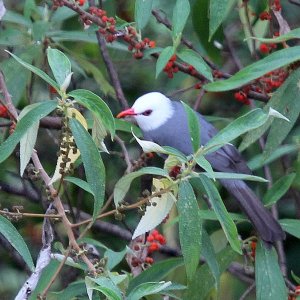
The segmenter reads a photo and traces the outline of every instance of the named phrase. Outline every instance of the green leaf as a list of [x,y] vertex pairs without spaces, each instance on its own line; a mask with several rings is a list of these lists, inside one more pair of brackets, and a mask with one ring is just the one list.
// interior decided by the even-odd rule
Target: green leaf
[[7,10],[2,19],[2,21],[7,22],[18,24],[29,28],[32,27],[32,23],[29,18],[26,18],[22,15],[12,11],[8,10]]
[[41,78],[45,81],[51,86],[58,92],[59,92],[59,85],[50,77],[43,71],[28,63],[23,60],[12,53],[11,53],[8,51],[7,51],[11,56],[23,66]]
[[283,34],[277,37],[271,38],[266,38],[251,37],[249,38],[257,40],[263,43],[281,43],[287,41],[291,39],[300,39],[300,28],[295,28],[297,29],[294,29],[285,34]]
[[93,190],[92,192],[90,185],[85,181],[79,178],[67,176],[68,177],[64,177],[64,180],[72,183],[76,185],[87,192],[91,194],[93,194]]
[[281,178],[273,184],[272,188],[268,190],[266,194],[264,195],[263,200],[264,205],[268,206],[272,205],[278,201],[289,189],[295,178],[296,174],[297,173],[291,173]]
[[128,299],[133,300],[139,300],[146,296],[156,294],[158,294],[168,288],[171,284],[171,282],[169,281],[167,282],[149,282],[143,283],[140,285],[134,288],[128,296]]
[[215,180],[214,170],[213,169],[211,165],[208,160],[206,160],[204,156],[201,156],[197,155],[193,157],[195,158],[194,159],[197,164],[207,172],[207,176],[212,179]]
[[164,68],[170,59],[174,54],[175,52],[175,48],[171,46],[169,46],[165,48],[160,54],[156,64],[156,79],[158,76]]
[[26,134],[27,130],[42,118],[46,116],[55,109],[57,105],[57,101],[44,101],[46,102],[41,102],[33,109],[27,113],[24,117],[19,120],[15,129],[14,133],[7,138],[0,146],[0,163],[10,156],[16,146],[24,135]]
[[174,40],[178,38],[179,35],[180,37],[187,21],[188,17],[190,13],[190,4],[188,0],[177,0],[175,6],[173,10],[172,26],[172,35]]
[[262,126],[256,129],[251,131],[246,135],[241,144],[239,148],[240,151],[244,150],[251,144],[259,138],[270,126],[272,124],[271,132],[269,134],[266,147],[267,155],[265,155],[265,159],[272,155],[272,151],[276,150],[280,144],[290,131],[294,124],[299,114],[300,107],[299,106],[297,100],[299,93],[298,83],[300,75],[300,70],[296,70],[287,78],[281,87],[274,93],[272,97],[265,106],[263,110],[267,113],[271,107],[272,108],[285,115],[291,122],[281,122],[284,120],[275,119],[271,118]]
[[95,290],[99,291],[109,299],[112,300],[121,300],[123,299],[122,294],[119,288],[115,285],[111,279],[102,276],[97,278],[86,277],[85,280],[87,291],[90,300],[94,299],[93,298],[93,290]]
[[[200,215],[201,219],[205,220],[209,220],[218,221],[218,217],[216,213],[213,210],[203,209],[200,210]],[[230,216],[232,220],[240,222],[250,222],[244,215],[235,213],[229,213],[229,217]]]
[[201,231],[202,227],[201,220],[199,214],[199,209],[197,201],[192,187],[188,181],[184,180],[180,182],[179,188],[177,205],[179,216],[179,236],[182,252],[184,259],[187,276],[189,281],[192,279],[195,273],[200,260],[201,236]]
[[205,172],[201,174],[203,174],[212,179],[230,179],[245,180],[261,182],[263,182],[265,183],[269,181],[261,177],[247,174],[234,173],[218,172],[214,172],[212,175],[211,172]]
[[291,272],[292,278],[293,278],[295,282],[299,285],[300,283],[300,277],[296,275],[292,270]]
[[241,254],[241,246],[236,226],[229,215],[223,202],[217,189],[210,179],[200,173],[199,178],[204,187],[209,199],[213,209],[215,212],[221,225],[228,240],[231,246],[236,252]]
[[153,0],[136,0],[135,3],[135,19],[137,27],[138,30],[142,30],[147,24],[151,16],[151,12],[153,3]]
[[27,44],[29,44],[29,37],[19,30],[11,28],[6,28],[8,29],[2,29],[0,39],[0,46],[11,46],[11,47],[15,46],[19,46]]
[[0,216],[0,232],[15,249],[21,256],[32,272],[33,270],[34,272],[34,264],[31,255],[25,242],[23,238],[12,224],[11,222],[1,215]]
[[292,219],[283,219],[279,220],[280,225],[282,226],[283,230],[296,237],[299,239],[300,239],[300,220]]
[[56,81],[60,87],[63,85],[67,77],[71,72],[71,65],[70,61],[66,55],[62,52],[61,51],[56,49],[48,48],[47,51],[47,56],[49,65],[56,80]]
[[220,268],[218,263],[216,254],[210,238],[208,234],[204,228],[202,230],[202,254],[205,258],[206,262],[210,269],[215,280],[216,285],[217,289],[219,288],[221,272],[220,273]]
[[157,262],[149,268],[145,270],[137,276],[132,279],[129,284],[129,286],[127,290],[127,293],[129,293],[136,287],[145,282],[158,281],[162,280],[164,278],[172,271],[176,269],[184,264],[182,258],[171,258],[165,260],[159,261]]
[[80,295],[81,296],[87,296],[87,292],[85,282],[82,280],[78,281],[76,281],[69,284],[66,288],[59,292],[52,292],[48,294],[47,295],[47,299],[50,300],[70,299],[78,299]]
[[212,37],[222,23],[226,18],[232,7],[235,4],[236,0],[210,0],[209,15],[209,41],[210,41]]
[[252,171],[254,171],[264,166],[265,165],[269,164],[279,158],[285,155],[292,153],[297,152],[299,148],[297,145],[291,145],[293,144],[289,145],[284,145],[279,147],[267,158],[265,158],[263,154],[259,154],[254,157],[249,161],[248,160],[247,164]]
[[[216,145],[217,149],[223,146],[225,144],[230,142],[239,136],[247,132],[252,129],[257,128],[261,126],[268,120],[269,116],[263,110],[259,109],[255,109],[236,119],[224,128],[217,133],[204,147],[213,147]],[[214,147],[214,151],[217,150]]]
[[111,135],[113,137],[115,133],[115,125],[114,118],[109,108],[105,102],[97,95],[88,90],[78,89],[80,90],[75,90],[69,93],[68,95],[75,98],[76,101],[84,106],[88,109],[95,114],[96,117],[102,120],[106,128],[107,128]]
[[143,168],[138,171],[130,173],[126,175],[119,179],[114,188],[114,202],[116,207],[118,207],[120,203],[124,198],[130,187],[132,181],[136,178],[146,174],[157,175],[167,177],[169,176],[167,172],[167,171],[164,170],[159,168],[153,167],[147,167]]
[[191,140],[194,152],[194,153],[198,150],[200,143],[200,132],[198,116],[197,116],[195,111],[188,106],[188,105],[181,101],[181,102],[183,105],[187,116],[189,129],[190,135]]
[[255,271],[256,293],[256,299],[261,300],[286,299],[288,298],[287,290],[284,279],[278,264],[278,259],[274,248],[267,249],[261,240],[257,245],[256,251],[255,262]]
[[[20,176],[23,176],[23,174],[28,163],[30,159],[36,142],[39,126],[39,122],[36,122],[29,128],[21,139],[20,142]],[[35,108],[39,105],[39,103],[35,103],[25,107],[19,115],[19,119],[21,119],[27,113],[31,110]]]
[[[195,300],[202,300],[207,299],[207,295],[210,291],[210,290],[214,288],[215,280],[212,273],[209,268],[208,264],[202,264],[197,270],[195,275],[193,279],[188,286],[188,289],[184,296],[184,299]],[[237,253],[233,251],[230,247],[226,247],[224,250],[220,251],[217,255],[217,262],[220,269],[220,273],[225,272],[228,267],[237,257]],[[198,287],[201,282],[201,288]]]
[[232,90],[240,87],[248,83],[253,80],[258,78],[269,72],[294,62],[300,59],[300,46],[295,46],[293,47],[287,48],[274,52],[262,59],[244,68],[235,74],[227,80],[222,80],[207,84],[203,86],[206,91],[216,92]]
[[208,80],[213,81],[213,78],[211,69],[204,60],[201,56],[194,51],[190,49],[185,49],[177,53],[178,57],[183,61],[194,67],[199,73],[208,79]]
[[93,220],[95,220],[103,204],[105,192],[105,168],[101,158],[101,156],[95,144],[90,135],[82,125],[75,119],[70,119],[69,123],[77,146],[80,151],[85,171],[86,177],[94,196]]

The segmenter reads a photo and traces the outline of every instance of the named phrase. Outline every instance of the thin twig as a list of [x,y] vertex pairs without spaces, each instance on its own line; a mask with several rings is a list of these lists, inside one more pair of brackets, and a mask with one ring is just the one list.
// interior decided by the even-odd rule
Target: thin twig
[[127,168],[125,172],[126,174],[131,172],[132,168],[133,167],[130,159],[129,154],[127,150],[124,142],[119,136],[115,135],[115,137],[114,137],[116,141],[120,146],[122,150],[126,164],[127,164]]
[[255,287],[256,285],[254,281],[246,290],[239,299],[240,300],[245,300],[246,298],[252,291]]

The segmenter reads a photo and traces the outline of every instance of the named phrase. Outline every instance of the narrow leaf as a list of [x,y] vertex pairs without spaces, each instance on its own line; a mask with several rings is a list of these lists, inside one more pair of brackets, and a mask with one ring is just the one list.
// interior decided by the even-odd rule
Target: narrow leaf
[[248,83],[253,80],[258,78],[269,72],[294,62],[300,59],[300,46],[296,46],[287,48],[274,52],[262,59],[244,68],[238,72],[228,79],[206,84],[203,88],[208,91],[215,92],[226,91],[238,88]]
[[71,63],[67,56],[62,52],[61,51],[56,49],[48,48],[47,51],[47,56],[49,65],[56,80],[56,81],[60,87],[63,85],[67,77],[70,75],[71,71]]
[[19,120],[13,134],[8,137],[0,146],[0,163],[4,161],[13,151],[23,136],[26,134],[27,130],[42,118],[46,116],[55,109],[57,105],[57,101],[44,101],[46,102],[41,102],[33,109],[26,114],[23,118]]
[[264,197],[263,196],[263,201],[264,205],[268,206],[272,205],[278,201],[289,189],[295,178],[296,174],[297,173],[291,173],[281,178],[273,184],[272,188],[268,190]]
[[211,147],[215,145],[218,148],[227,143],[229,143],[236,138],[252,129],[257,128],[261,126],[268,120],[269,116],[260,109],[255,109],[238,118],[221,130],[204,146],[207,147]]
[[83,163],[85,170],[86,177],[91,189],[93,191],[95,202],[94,200],[93,219],[95,220],[103,204],[105,191],[105,168],[102,161],[100,154],[92,138],[85,128],[75,119],[70,119],[70,127],[75,140],[76,144],[80,151]]
[[171,284],[171,282],[169,281],[167,282],[149,282],[143,283],[135,288],[131,292],[128,296],[128,299],[133,300],[139,300],[146,296],[156,294],[158,294],[168,288]]
[[160,54],[156,64],[156,79],[158,76],[164,68],[172,56],[175,52],[175,48],[171,46],[169,46],[165,48]]
[[182,252],[184,259],[187,276],[190,281],[193,278],[200,260],[201,236],[201,230],[202,226],[199,214],[199,209],[197,201],[192,187],[188,181],[185,180],[180,182],[179,188],[177,206],[179,214],[179,235]]
[[232,248],[237,252],[241,254],[241,245],[239,240],[238,235],[237,229],[235,224],[228,213],[224,204],[215,185],[211,181],[211,180],[204,175],[200,174],[199,177],[203,185],[208,196],[213,209],[215,212],[221,225],[228,240]]
[[265,183],[269,181],[261,177],[247,174],[234,173],[218,172],[213,172],[213,174],[210,173],[212,172],[209,172],[205,173],[201,173],[212,179],[230,179],[245,180],[261,182],[263,182]]
[[43,71],[28,63],[24,61],[12,53],[6,50],[11,56],[23,66],[41,78],[45,81],[51,86],[58,92],[59,92],[59,85],[50,77],[44,72]]
[[212,72],[210,68],[201,56],[199,55],[194,51],[190,49],[185,49],[177,53],[178,57],[183,61],[194,67],[199,73],[208,79],[208,80],[213,81],[213,79]]
[[194,158],[194,159],[198,166],[199,166],[207,172],[207,176],[210,178],[214,180],[216,179],[214,171],[210,163],[206,160],[204,156],[200,156],[196,155]]
[[190,4],[188,0],[177,0],[175,6],[173,10],[173,14],[172,23],[173,24],[172,33],[173,39],[176,39],[182,32],[184,28],[188,18],[190,11]]
[[278,259],[274,248],[267,249],[261,240],[257,246],[256,250],[255,269],[256,293],[256,299],[261,300],[286,299],[288,298],[288,294],[284,279],[278,264]]
[[290,234],[300,239],[300,220],[292,219],[280,219],[279,222],[283,229]]
[[167,172],[164,170],[159,168],[153,167],[146,167],[139,170],[140,171],[133,172],[122,177],[116,184],[114,190],[114,202],[116,207],[118,207],[120,203],[124,198],[130,187],[132,181],[136,178],[141,176],[145,174],[149,174],[162,176],[167,177],[169,176]]
[[76,101],[84,106],[88,109],[95,114],[96,117],[102,120],[106,128],[107,128],[111,135],[113,137],[115,133],[115,125],[114,118],[109,108],[105,102],[97,95],[87,90],[79,89],[80,90],[75,90],[69,93],[68,95],[75,98]]
[[69,177],[65,177],[64,180],[72,183],[76,185],[87,192],[91,194],[93,194],[93,190],[92,192],[90,185],[85,181],[79,178],[73,177],[67,176]]
[[142,30],[147,24],[151,16],[151,12],[153,3],[153,0],[136,0],[135,3],[135,20],[137,25],[137,29],[140,30]]
[[11,222],[1,215],[0,216],[0,232],[7,240],[16,250],[21,256],[32,272],[34,269],[34,264],[31,255],[25,242],[23,238],[12,224]]
[[189,129],[190,135],[191,140],[194,152],[195,153],[198,149],[200,145],[200,132],[198,116],[197,116],[195,111],[191,109],[188,105],[183,102],[180,102],[183,104],[185,111],[187,115]]

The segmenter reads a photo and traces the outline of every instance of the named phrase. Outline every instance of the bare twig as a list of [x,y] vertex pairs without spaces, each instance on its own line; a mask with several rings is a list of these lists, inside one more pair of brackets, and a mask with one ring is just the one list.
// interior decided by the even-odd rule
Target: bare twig
[[246,290],[242,295],[239,300],[245,300],[248,295],[252,292],[256,285],[254,281]]
[[[43,270],[49,263],[51,259],[50,257],[51,251],[51,245],[54,238],[53,231],[49,218],[45,218],[43,223],[43,227],[42,242],[43,246],[39,254],[37,261],[35,270],[29,278],[28,278],[16,297],[15,300],[21,300],[28,299],[31,294],[34,290],[41,276]],[[52,209],[52,203],[47,210],[46,213]]]
[[116,141],[120,146],[122,150],[126,164],[127,164],[127,168],[125,172],[126,174],[131,172],[132,168],[133,167],[130,159],[129,154],[127,150],[124,142],[119,136],[115,135],[115,137],[114,137]]

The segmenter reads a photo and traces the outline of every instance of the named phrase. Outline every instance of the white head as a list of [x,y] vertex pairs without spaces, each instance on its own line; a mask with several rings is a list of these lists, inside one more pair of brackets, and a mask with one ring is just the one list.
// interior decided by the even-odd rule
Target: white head
[[158,92],[152,92],[144,95],[138,98],[133,105],[132,108],[122,112],[118,114],[117,118],[121,118],[130,115],[134,117],[137,122],[139,126],[143,131],[147,131],[157,129],[173,116],[174,110],[171,100],[162,94]]

